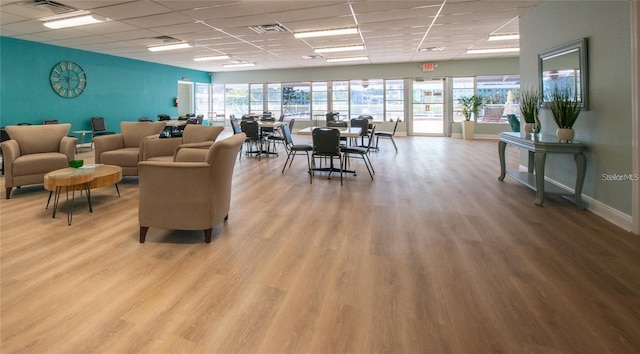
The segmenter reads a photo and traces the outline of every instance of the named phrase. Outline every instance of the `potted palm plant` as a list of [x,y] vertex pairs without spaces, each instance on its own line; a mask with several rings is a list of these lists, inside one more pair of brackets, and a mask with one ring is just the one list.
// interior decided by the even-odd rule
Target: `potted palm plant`
[[558,127],[556,134],[560,142],[572,142],[575,134],[573,128],[572,128],[578,117],[581,109],[580,103],[570,89],[566,88],[558,88],[556,87],[551,94],[549,106],[554,120]]
[[467,140],[472,139],[474,134],[475,128],[475,121],[470,119],[473,117],[476,118],[479,112],[479,110],[482,104],[482,100],[480,96],[475,95],[471,96],[465,96],[458,98],[458,102],[461,106],[461,112],[464,116],[466,120],[462,122],[462,130],[463,138]]
[[522,116],[525,122],[524,129],[525,133],[527,134],[540,132],[541,127],[539,119],[540,101],[540,94],[539,90],[532,88],[527,89],[522,89],[520,93],[520,108]]

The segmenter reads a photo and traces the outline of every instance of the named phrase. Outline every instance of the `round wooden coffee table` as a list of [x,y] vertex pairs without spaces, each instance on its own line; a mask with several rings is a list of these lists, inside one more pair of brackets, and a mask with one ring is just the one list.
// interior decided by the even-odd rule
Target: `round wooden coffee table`
[[71,204],[67,206],[67,212],[68,224],[71,225],[73,204],[76,190],[86,191],[89,207],[89,211],[92,212],[92,208],[90,194],[89,190],[108,186],[115,185],[119,197],[120,195],[117,184],[122,178],[122,169],[120,166],[108,165],[101,165],[94,167],[90,165],[82,168],[66,168],[53,171],[46,174],[44,178],[44,189],[51,191],[48,199],[46,208],[48,208],[52,194],[55,192],[53,215],[53,219],[55,217],[59,201],[59,196],[63,186],[65,186],[67,203],[69,202],[68,193],[72,192]]

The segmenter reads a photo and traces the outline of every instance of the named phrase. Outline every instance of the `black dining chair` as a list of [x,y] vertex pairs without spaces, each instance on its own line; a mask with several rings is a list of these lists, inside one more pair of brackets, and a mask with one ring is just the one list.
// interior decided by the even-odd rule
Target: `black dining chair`
[[171,120],[171,117],[169,115],[165,114],[158,114],[157,116],[157,120],[160,121],[166,121]]
[[[363,160],[371,178],[373,181],[374,177],[375,171],[372,165],[369,157],[369,153],[372,147],[372,143],[375,132],[376,127],[374,124],[369,134],[369,138],[368,143],[366,147],[352,146],[346,146],[341,148],[341,151],[344,155],[343,159],[344,161],[344,168],[348,170],[350,163],[350,158],[353,157],[360,158]],[[355,176],[357,175],[354,168],[353,175]]]
[[345,121],[340,121],[339,118],[339,113],[337,112],[328,112],[326,115],[326,126],[329,127],[347,127],[348,123]]
[[357,146],[364,147],[365,145],[364,138],[369,136],[369,120],[365,118],[360,117],[356,118],[350,119],[351,127],[357,128],[357,127],[361,128],[361,131],[359,135],[360,141],[359,145],[357,142],[358,138],[352,138],[352,143],[353,145],[355,140],[356,147]]
[[115,132],[106,130],[106,126],[105,119],[102,117],[93,117],[90,119],[92,130],[92,148],[93,146],[93,138],[98,136],[109,135],[115,134]]
[[393,131],[389,132],[385,131],[379,131],[375,133],[376,141],[374,149],[379,151],[378,144],[380,138],[386,138],[391,140],[395,149],[396,153],[398,152],[398,149],[396,144],[394,140],[394,136],[396,132],[400,118],[397,118],[394,124],[394,126]]
[[308,167],[308,174],[311,181],[311,168],[310,157],[309,153],[313,151],[313,146],[309,144],[294,144],[288,125],[282,125],[283,136],[284,134],[285,149],[287,152],[287,158],[284,165],[281,173],[283,173],[288,164],[290,168],[294,158],[296,155],[300,155],[303,153],[306,155]]
[[[247,149],[246,154],[257,154],[259,161],[260,159],[263,147],[263,140],[260,131],[258,123],[257,121],[242,120],[240,123],[241,130],[246,134],[245,145],[247,145]],[[253,150],[253,146],[257,146],[257,150]]]
[[147,117],[140,117],[139,119],[138,117],[138,122],[152,122],[154,121]]
[[59,124],[59,120],[57,119],[48,119],[43,121],[43,125],[58,124]]
[[[343,163],[342,158],[343,156],[340,149],[340,130],[333,128],[320,127],[313,129],[312,134],[313,149],[311,163],[312,166],[310,184],[313,181],[314,171],[321,171],[328,172],[328,179],[330,179],[332,173],[336,171],[340,171],[341,186],[343,183]],[[330,166],[328,167],[322,168],[322,160],[325,160],[329,158]],[[316,168],[315,159],[320,159],[321,168]],[[339,168],[335,168],[334,161],[336,158],[339,163]]]

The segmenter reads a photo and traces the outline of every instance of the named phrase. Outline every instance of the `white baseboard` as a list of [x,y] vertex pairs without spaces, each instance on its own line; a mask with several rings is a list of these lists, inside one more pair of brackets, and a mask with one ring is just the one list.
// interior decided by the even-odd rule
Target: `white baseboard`
[[[484,139],[497,140],[499,139],[499,135],[495,134],[474,134],[474,139],[479,139],[477,140]],[[457,138],[462,139],[462,134],[460,133],[452,133],[451,137],[453,138]]]
[[[585,209],[601,217],[619,227],[627,231],[631,232],[633,228],[633,223],[632,216],[624,213],[595,199],[583,194],[582,198]],[[575,193],[574,189],[545,176],[545,180],[555,185],[572,193]],[[519,164],[519,171],[527,171],[527,167]]]

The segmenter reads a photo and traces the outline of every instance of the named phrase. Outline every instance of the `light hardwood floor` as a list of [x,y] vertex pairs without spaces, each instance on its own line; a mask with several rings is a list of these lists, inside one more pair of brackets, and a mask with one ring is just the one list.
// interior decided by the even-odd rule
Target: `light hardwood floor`
[[[138,243],[138,179],[126,177],[120,184],[120,199],[112,187],[92,191],[94,213],[89,214],[85,200],[76,203],[72,226],[67,226],[64,209],[55,220],[45,206],[48,193],[40,186],[27,186],[15,191],[11,200],[0,199],[1,265],[1,353],[238,353],[480,353],[515,352],[636,353],[640,351],[640,238],[622,230],[587,211],[576,210],[570,201],[557,197],[546,198],[544,208],[534,206],[534,193],[509,177],[500,183],[496,141],[416,137],[397,137],[399,153],[385,140],[381,151],[372,153],[376,181],[371,181],[361,161],[353,161],[360,174],[346,177],[342,188],[338,178],[317,177],[310,186],[303,157],[296,158],[291,169],[280,173],[285,156],[258,159],[244,157],[236,164],[230,220],[214,228],[212,244],[204,244],[202,232],[150,229],[145,244]],[[510,169],[517,168],[518,150],[508,147]],[[91,163],[91,152],[79,155]],[[310,138],[295,135],[299,144]],[[189,181],[171,181],[170,186]]]

